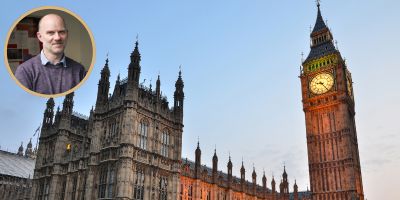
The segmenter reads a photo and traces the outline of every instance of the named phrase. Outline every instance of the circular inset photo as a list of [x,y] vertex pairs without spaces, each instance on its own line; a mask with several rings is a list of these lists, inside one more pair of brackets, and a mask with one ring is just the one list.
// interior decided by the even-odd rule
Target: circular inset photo
[[71,11],[64,8],[51,6],[46,6],[33,9],[27,12],[15,21],[8,33],[5,48],[5,63],[11,76],[19,86],[29,93],[46,98],[53,97],[64,96],[74,91],[84,83],[90,74],[94,65],[95,55],[95,45],[92,33],[83,20],[76,14]]

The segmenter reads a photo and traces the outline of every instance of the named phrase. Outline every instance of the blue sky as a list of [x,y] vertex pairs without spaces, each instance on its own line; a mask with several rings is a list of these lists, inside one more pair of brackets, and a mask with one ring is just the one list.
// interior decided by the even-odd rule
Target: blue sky
[[[139,34],[140,51],[142,55],[142,67],[141,80],[153,80],[153,86],[159,72],[161,77],[161,89],[171,102],[178,71],[181,64],[185,85],[185,97],[183,148],[182,156],[193,160],[198,136],[202,150],[202,161],[209,166],[215,145],[219,158],[219,168],[225,171],[229,151],[233,159],[234,173],[238,174],[242,157],[249,177],[254,162],[259,179],[264,168],[270,183],[272,172],[279,181],[285,162],[292,189],[295,177],[301,191],[309,185],[308,174],[304,115],[302,111],[299,72],[302,51],[307,55],[309,51],[309,27],[316,22],[316,6],[314,0],[288,1],[239,0],[219,1],[178,1],[120,1],[114,4],[97,1],[87,1],[76,3],[69,1],[6,1],[0,8],[0,46],[4,47],[7,30],[17,18],[30,9],[47,5],[60,6],[75,12],[87,23],[95,38],[97,55],[94,69],[89,79],[75,94],[74,110],[87,115],[95,102],[100,71],[109,52],[112,88],[118,73],[125,78],[136,35]],[[394,0],[378,1],[362,1],[326,0],[321,2],[322,14],[333,34],[353,76],[356,107],[356,120],[365,196],[369,199],[398,199],[400,195],[396,191],[396,177],[400,177],[400,131],[398,117],[400,110],[399,56],[400,14],[398,10],[400,3]],[[16,151],[21,141],[27,142],[41,122],[46,100],[29,94],[17,86],[7,72],[2,58],[0,73],[1,85],[0,111],[1,149]],[[63,98],[57,98],[55,104],[60,105]]]

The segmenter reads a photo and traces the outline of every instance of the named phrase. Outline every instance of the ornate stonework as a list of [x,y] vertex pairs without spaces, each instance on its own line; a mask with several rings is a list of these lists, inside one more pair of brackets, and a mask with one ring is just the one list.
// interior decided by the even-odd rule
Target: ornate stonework
[[302,89],[303,107],[305,114],[309,169],[312,199],[318,200],[323,199],[350,200],[357,199],[363,200],[364,199],[356,129],[354,101],[351,75],[346,64],[337,48],[333,45],[333,36],[329,29],[323,21],[320,9],[320,5],[318,3],[318,13],[316,23],[311,34],[311,50],[307,58],[303,63],[303,69],[300,76]]

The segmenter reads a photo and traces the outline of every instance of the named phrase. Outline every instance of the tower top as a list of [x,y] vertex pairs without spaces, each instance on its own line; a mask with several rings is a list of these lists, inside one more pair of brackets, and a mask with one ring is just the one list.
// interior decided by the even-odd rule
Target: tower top
[[316,33],[327,27],[323,19],[320,8],[320,2],[321,1],[317,0],[317,7],[318,11],[317,14],[317,18],[312,32],[310,33],[312,34]]

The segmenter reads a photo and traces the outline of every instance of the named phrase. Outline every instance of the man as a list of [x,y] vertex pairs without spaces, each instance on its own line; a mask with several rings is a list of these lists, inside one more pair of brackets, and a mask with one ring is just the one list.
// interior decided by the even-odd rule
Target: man
[[50,14],[43,16],[39,22],[39,26],[37,34],[37,38],[42,42],[43,46],[41,53],[23,63],[16,68],[15,76],[20,83],[32,91],[42,94],[57,94],[65,92],[77,85],[84,77],[86,73],[84,67],[77,62],[65,56],[64,51],[67,43],[68,35],[68,30],[66,29],[64,19],[58,15],[54,14]]

